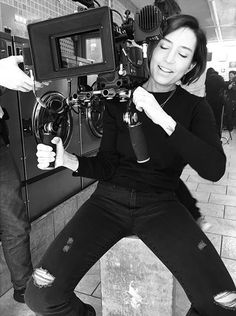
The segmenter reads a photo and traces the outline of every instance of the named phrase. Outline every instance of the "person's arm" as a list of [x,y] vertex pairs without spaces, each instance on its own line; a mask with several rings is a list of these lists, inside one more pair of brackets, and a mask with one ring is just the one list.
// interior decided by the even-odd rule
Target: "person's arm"
[[0,60],[0,85],[9,89],[16,90],[24,92],[32,91],[35,87],[37,89],[42,87],[43,86],[48,83],[41,83],[35,82],[19,68],[18,64],[23,62],[23,56],[9,56],[11,57],[4,58]]
[[[144,112],[154,123],[162,127],[169,137],[168,142],[183,159],[188,164],[202,176],[202,177],[212,181],[218,181],[223,175],[225,171],[225,166],[226,158],[218,135],[214,115],[206,100],[202,98],[198,98],[198,103],[195,107],[191,123],[191,130],[189,130],[176,121],[169,115],[168,115],[158,103],[152,94],[139,86],[134,92],[134,98],[133,99],[137,109]],[[197,102],[192,99],[187,102]]]
[[175,130],[168,139],[169,144],[174,147],[177,152],[183,157],[184,161],[197,171],[201,177],[205,178],[212,181],[218,181],[223,175],[225,171],[226,159],[217,131],[214,115],[210,107],[206,101],[203,98],[195,107],[192,119],[190,131],[184,127],[184,126],[177,122]]

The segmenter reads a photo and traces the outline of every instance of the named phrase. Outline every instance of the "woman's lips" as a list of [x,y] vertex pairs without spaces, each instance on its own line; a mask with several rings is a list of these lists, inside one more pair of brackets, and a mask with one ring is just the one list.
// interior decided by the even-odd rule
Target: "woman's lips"
[[161,71],[165,73],[172,73],[173,71],[169,69],[162,66],[158,66]]

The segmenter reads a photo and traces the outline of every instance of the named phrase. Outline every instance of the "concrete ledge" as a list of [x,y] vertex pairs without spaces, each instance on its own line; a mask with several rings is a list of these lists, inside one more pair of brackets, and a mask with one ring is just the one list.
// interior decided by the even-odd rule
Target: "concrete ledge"
[[100,259],[101,273],[102,310],[102,316],[142,316],[146,315],[151,316],[172,316],[173,312],[173,301],[174,279],[171,273],[143,242],[135,236],[131,236],[122,239],[115,245]]

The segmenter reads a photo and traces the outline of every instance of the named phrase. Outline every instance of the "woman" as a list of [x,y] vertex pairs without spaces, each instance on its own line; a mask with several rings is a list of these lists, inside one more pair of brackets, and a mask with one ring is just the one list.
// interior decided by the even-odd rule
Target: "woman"
[[[115,99],[108,101],[104,115],[103,135],[99,152],[96,157],[78,157],[64,151],[61,140],[56,138],[52,141],[57,144],[57,156],[50,146],[38,145],[38,167],[44,169],[50,162],[55,160],[57,166],[64,166],[74,171],[72,175],[100,179],[97,188],[51,245],[35,272],[26,292],[26,301],[29,307],[42,315],[91,316],[96,314],[92,307],[81,302],[72,291],[84,275],[102,255],[124,236],[135,234],[161,259],[182,285],[192,303],[192,307],[187,315],[218,316],[235,315],[235,308],[232,303],[235,287],[232,280],[215,249],[188,212],[175,196],[174,192],[178,185],[179,177],[185,165],[189,164],[203,177],[212,181],[217,181],[223,176],[225,169],[225,156],[221,146],[212,112],[204,100],[188,93],[175,84],[181,79],[184,84],[189,83],[198,78],[205,69],[206,61],[206,39],[195,18],[187,15],[180,15],[168,19],[161,41],[152,43],[149,48],[150,67],[150,77],[145,84],[134,91],[133,100],[142,122],[150,158],[149,162],[138,164],[130,141],[128,129],[122,118],[127,106]],[[225,307],[221,293],[225,294],[228,300]]]

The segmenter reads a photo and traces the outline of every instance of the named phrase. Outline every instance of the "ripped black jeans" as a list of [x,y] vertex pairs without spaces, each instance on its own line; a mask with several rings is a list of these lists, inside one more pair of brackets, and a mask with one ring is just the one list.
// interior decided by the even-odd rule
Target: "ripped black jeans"
[[182,285],[192,304],[192,308],[187,315],[192,316],[198,315],[205,316],[232,316],[236,314],[236,309],[231,307],[226,308],[216,302],[213,298],[220,293],[227,291],[234,292],[235,286],[220,257],[211,243],[195,222],[187,210],[177,200],[174,193],[155,194],[151,193],[143,193],[130,189],[123,188],[109,183],[99,183],[97,188],[90,198],[86,201],[49,248],[35,271],[26,291],[26,303],[34,311],[43,315],[66,316],[86,316],[86,305],[79,300],[73,292],[75,287],[85,274],[104,253],[123,237],[129,235],[137,235],[157,256],[169,269]]

